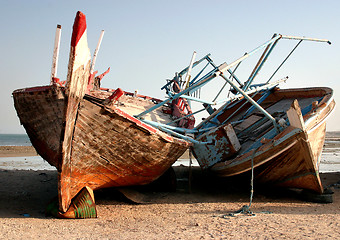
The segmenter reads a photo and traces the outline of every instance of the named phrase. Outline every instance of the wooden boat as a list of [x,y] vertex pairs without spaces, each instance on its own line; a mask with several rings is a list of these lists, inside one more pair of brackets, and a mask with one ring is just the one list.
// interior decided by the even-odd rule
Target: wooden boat
[[[317,39],[302,37],[297,37],[275,34],[270,40],[244,55],[230,64],[215,65],[209,54],[195,62],[191,61],[190,65],[179,73],[163,87],[171,99],[182,98],[204,104],[203,108],[194,112],[198,113],[206,110],[209,114],[207,118],[192,129],[176,128],[167,125],[153,124],[171,132],[175,132],[185,140],[189,133],[195,137],[189,139],[193,144],[192,149],[194,155],[202,169],[206,169],[219,176],[224,177],[236,175],[254,170],[257,182],[268,183],[280,186],[309,189],[321,194],[323,190],[318,171],[325,135],[326,120],[334,108],[335,103],[332,97],[333,89],[321,87],[317,88],[281,89],[278,86],[281,81],[286,81],[288,77],[282,79],[277,82],[269,83],[273,77],[288,58],[302,41],[330,42],[325,39]],[[266,82],[258,84],[253,84],[254,80],[277,44],[280,39],[299,40],[297,44]],[[240,63],[262,49],[264,50],[247,80],[243,83],[235,74]],[[213,100],[201,99],[197,91],[215,79],[222,79],[224,84]],[[198,66],[202,62],[207,62],[197,72],[191,81],[182,80],[182,76],[191,72],[194,67]],[[227,84],[231,87],[229,92],[223,96],[222,91]],[[176,91],[176,85],[182,86],[181,92]],[[220,104],[218,110],[212,108]],[[209,65],[211,70],[206,70]]]
[[[53,84],[46,86],[20,89],[13,92],[14,103],[18,116],[38,154],[58,169],[58,216],[74,218],[96,217],[94,201],[92,190],[101,188],[126,186],[147,184],[157,179],[178,159],[191,144],[187,141],[174,137],[138,120],[134,115],[142,112],[161,101],[160,100],[137,94],[125,92],[120,89],[98,89],[98,81],[102,76],[95,78],[90,73],[91,56],[87,44],[87,35],[85,14],[78,12],[74,22],[66,87],[57,79],[53,77]],[[161,109],[145,115],[145,119],[162,122],[171,120],[173,115],[184,114],[184,109],[170,103]],[[180,123],[187,126],[187,120]],[[173,109],[177,110],[175,114]]]
[[249,113],[250,104],[243,99],[231,103],[223,108],[215,117],[222,125],[204,134],[197,136],[197,140],[206,141],[209,137],[216,140],[215,145],[194,146],[193,151],[202,168],[209,170],[219,176],[226,177],[248,172],[254,167],[254,176],[257,182],[271,184],[285,187],[307,189],[322,193],[323,189],[318,171],[325,137],[326,125],[325,121],[334,108],[335,103],[332,97],[332,90],[328,88],[279,89],[275,88],[270,93],[260,92],[252,99],[258,100],[265,95],[269,95],[260,104],[269,114],[284,124],[278,132],[270,121],[259,109]]

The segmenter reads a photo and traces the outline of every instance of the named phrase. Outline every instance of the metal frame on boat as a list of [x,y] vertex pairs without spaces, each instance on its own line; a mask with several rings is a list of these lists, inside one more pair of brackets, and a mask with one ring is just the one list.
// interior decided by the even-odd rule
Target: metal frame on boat
[[[335,103],[332,97],[332,90],[328,88],[307,88],[280,90],[277,85],[287,80],[287,76],[275,82],[270,82],[278,71],[302,41],[330,42],[324,39],[316,39],[275,34],[271,39],[233,62],[216,65],[209,54],[195,62],[196,52],[192,56],[189,66],[178,73],[161,88],[166,91],[168,98],[164,101],[125,91],[100,88],[100,81],[109,70],[99,76],[95,76],[94,65],[102,37],[102,33],[92,61],[87,44],[87,31],[85,15],[78,11],[73,28],[67,80],[62,83],[56,76],[61,26],[57,27],[51,78],[51,85],[17,90],[13,92],[14,104],[19,118],[38,153],[58,170],[58,203],[53,211],[60,217],[73,218],[96,217],[93,190],[106,187],[115,187],[146,184],[158,179],[190,146],[202,169],[208,169],[219,176],[232,176],[254,170],[256,179],[261,182],[275,184],[282,186],[310,189],[322,194],[323,190],[318,171],[325,134],[325,121],[334,108]],[[298,40],[297,44],[268,79],[259,84],[253,83],[276,46],[280,39]],[[263,52],[244,84],[236,75],[236,71],[244,60],[263,49]],[[215,79],[223,79],[223,85],[212,100],[201,99],[201,89]],[[204,111],[210,115],[196,126],[194,116]],[[194,111],[191,106],[193,102],[203,104],[203,108]],[[222,93],[227,85],[231,86],[227,93]],[[143,108],[130,110],[133,104]]]
[[[255,177],[261,182],[290,187],[309,189],[322,193],[323,189],[318,172],[322,148],[325,136],[325,121],[334,108],[335,104],[332,95],[332,90],[328,88],[307,88],[280,90],[278,86],[280,82],[286,81],[288,76],[274,83],[270,82],[282,66],[301,43],[302,41],[331,42],[325,39],[318,39],[275,34],[270,40],[231,63],[224,63],[218,66],[214,64],[209,54],[197,61],[192,61],[188,67],[176,74],[174,78],[162,87],[169,98],[135,117],[142,119],[143,115],[169,102],[179,99],[187,100],[189,106],[191,101],[202,103],[203,108],[191,113],[190,116],[206,110],[210,114],[207,118],[192,129],[180,128],[148,121],[144,121],[164,131],[192,142],[192,148],[194,155],[203,169],[208,169],[219,176],[231,176],[243,173],[255,168]],[[254,80],[277,44],[280,39],[298,40],[297,44],[287,56],[279,65],[268,79],[260,84],[253,84]],[[235,73],[241,62],[262,49],[264,50],[247,80],[243,84]],[[199,97],[201,88],[219,76],[226,82],[213,100],[204,100]],[[203,62],[207,62],[192,80],[182,79],[184,75]],[[231,87],[226,97],[217,100],[227,84]],[[212,108],[219,104],[223,104],[218,110]],[[208,66],[213,68],[209,71],[205,71]]]

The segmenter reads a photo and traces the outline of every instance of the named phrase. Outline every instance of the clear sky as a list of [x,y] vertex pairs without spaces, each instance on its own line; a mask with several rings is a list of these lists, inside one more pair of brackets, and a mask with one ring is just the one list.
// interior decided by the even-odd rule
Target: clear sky
[[[24,129],[20,124],[15,111],[11,94],[15,89],[49,84],[55,31],[57,23],[62,25],[61,48],[59,60],[58,77],[65,81],[66,77],[71,30],[76,12],[80,9],[87,17],[89,46],[93,54],[102,28],[105,33],[95,68],[101,73],[111,66],[111,71],[103,80],[102,86],[114,88],[119,87],[127,91],[138,89],[139,93],[164,99],[164,94],[159,90],[167,78],[172,78],[174,73],[188,65],[193,51],[197,51],[197,59],[210,52],[216,64],[233,61],[271,38],[273,33],[329,39],[333,44],[303,42],[277,76],[289,76],[288,82],[280,88],[316,86],[326,86],[334,89],[335,100],[340,104],[340,1],[291,0],[281,1],[227,1],[210,0],[180,1],[127,0],[93,1],[85,0],[79,1],[21,0],[1,0],[0,17],[0,47],[2,55],[0,63],[1,80],[0,95],[0,107],[2,112],[0,120],[0,133],[24,133]],[[329,118],[327,131],[340,131],[340,124],[336,122],[340,117],[340,111],[336,109],[331,118]],[[282,50],[284,55],[289,52]],[[276,53],[280,54],[279,48]]]

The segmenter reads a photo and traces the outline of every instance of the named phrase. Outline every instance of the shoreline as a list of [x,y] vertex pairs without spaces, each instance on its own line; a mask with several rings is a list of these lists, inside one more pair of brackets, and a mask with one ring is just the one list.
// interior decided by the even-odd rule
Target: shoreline
[[[23,157],[38,156],[37,152],[36,151],[33,146],[17,146],[11,145],[13,146],[0,146],[0,158],[3,157]],[[340,147],[340,131],[327,131],[324,146],[324,152],[330,152],[337,151]],[[189,159],[189,151],[187,151],[178,159]],[[18,134],[21,135],[26,135],[24,134]],[[27,136],[27,140],[29,141],[28,138]]]
[[[51,166],[39,155],[37,153],[33,146],[0,146],[0,169],[14,170],[15,169],[22,170],[26,170],[30,169],[35,170],[51,170],[52,166]],[[320,168],[320,172],[340,172],[340,161],[338,160],[340,155],[340,139],[336,140],[329,140],[329,139],[325,142],[322,156]],[[189,166],[189,151],[187,150],[172,166],[178,166],[182,165]],[[194,156],[192,156],[193,166],[199,166]],[[5,159],[1,163],[1,158]]]

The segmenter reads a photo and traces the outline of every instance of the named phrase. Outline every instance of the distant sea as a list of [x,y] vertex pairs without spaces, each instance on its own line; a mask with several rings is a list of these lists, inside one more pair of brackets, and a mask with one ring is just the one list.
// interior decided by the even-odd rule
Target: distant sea
[[0,134],[0,146],[30,146],[32,145],[29,138],[26,134]]

